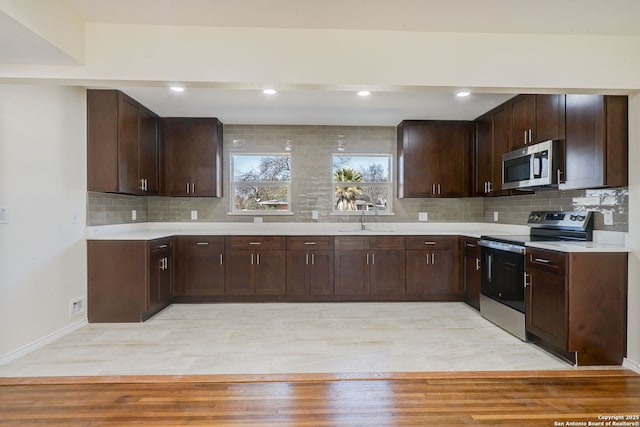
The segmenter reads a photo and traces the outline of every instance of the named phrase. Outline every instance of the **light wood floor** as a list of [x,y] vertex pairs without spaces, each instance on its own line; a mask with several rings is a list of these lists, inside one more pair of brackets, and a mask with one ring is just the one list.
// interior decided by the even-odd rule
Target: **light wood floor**
[[[566,370],[558,371],[462,372],[371,374],[360,373],[336,374],[173,376],[52,377],[44,378],[0,378],[0,425],[95,426],[150,425],[281,426],[419,426],[494,425],[552,426],[570,422],[598,422],[601,416],[640,416],[640,375],[627,370]],[[637,418],[626,421],[640,422]]]

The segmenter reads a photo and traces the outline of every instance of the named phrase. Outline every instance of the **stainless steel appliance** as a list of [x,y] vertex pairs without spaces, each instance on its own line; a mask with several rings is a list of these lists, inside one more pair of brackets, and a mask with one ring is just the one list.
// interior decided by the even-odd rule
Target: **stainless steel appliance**
[[502,189],[518,189],[536,187],[553,187],[559,185],[561,171],[559,167],[559,141],[551,140],[531,145],[527,147],[506,153],[502,157]]
[[479,243],[481,247],[481,284],[480,309],[482,316],[526,342],[527,338],[525,323],[526,314],[525,299],[525,259],[526,243],[534,241],[592,241],[593,217],[591,212],[575,211],[558,212],[552,211],[532,211],[529,216],[530,235],[481,236]]

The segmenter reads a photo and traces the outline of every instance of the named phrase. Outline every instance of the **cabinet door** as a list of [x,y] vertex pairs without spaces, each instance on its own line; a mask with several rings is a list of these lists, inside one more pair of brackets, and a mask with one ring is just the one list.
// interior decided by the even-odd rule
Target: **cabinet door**
[[191,183],[192,179],[190,162],[191,156],[189,144],[190,130],[190,123],[184,119],[180,118],[162,118],[160,121],[161,156],[160,191],[161,195],[168,196],[189,196],[191,191]]
[[308,286],[308,291],[310,295],[332,295],[334,292],[334,251],[330,250],[326,250],[322,251],[315,251],[310,253],[311,261],[311,267],[309,270],[307,278]]
[[227,258],[225,271],[226,275],[225,280],[225,295],[255,295],[254,266],[256,259],[255,254],[250,250],[234,250],[227,252]]
[[429,266],[429,279],[427,283],[428,287],[425,291],[426,294],[435,296],[457,294],[461,291],[454,274],[454,269],[460,260],[455,258],[455,251],[446,249],[448,250],[439,250],[431,252],[431,262]]
[[164,268],[160,270],[159,285],[159,301],[162,308],[168,305],[171,299],[173,282],[173,270],[174,266],[172,254],[170,250],[166,250],[164,254],[165,261]]
[[255,295],[283,295],[285,290],[286,260],[286,255],[285,251],[279,250],[271,251],[259,251],[254,254],[255,258],[254,271],[255,269]]
[[149,195],[158,194],[158,119],[154,114],[141,107],[139,119],[140,130],[139,143],[139,164],[138,180],[146,179],[146,188],[143,193]]
[[429,279],[429,272],[430,252],[422,250],[406,250],[406,293],[408,296],[421,297],[424,295],[427,288],[427,282]]
[[367,257],[368,252],[359,250],[337,250],[335,253],[335,295],[365,296],[369,294],[368,270]]
[[380,296],[403,296],[406,294],[405,269],[405,251],[397,250],[377,250],[370,254],[370,291],[371,295]]
[[502,190],[502,155],[511,150],[510,127],[510,104],[507,103],[495,109],[492,115],[492,169],[491,194],[496,196],[508,194],[508,190]]
[[165,282],[166,278],[164,273],[166,252],[162,251],[152,251],[149,260],[149,274],[148,291],[147,312],[155,311],[163,306],[163,299],[164,297],[163,286],[166,286]]
[[119,192],[133,194],[138,194],[142,193],[138,175],[138,158],[139,122],[139,109],[138,105],[128,98],[120,94],[118,105],[118,180]]
[[479,304],[481,279],[480,266],[480,247],[476,244],[477,238],[476,241],[470,240],[465,240],[464,245],[463,287],[464,295],[464,301],[469,305],[479,310],[480,308]]
[[512,149],[516,149],[532,143],[533,139],[533,132],[535,125],[535,95],[519,95],[511,101],[511,133]]
[[221,162],[221,154],[219,149],[222,143],[221,134],[222,126],[217,119],[203,118],[187,119],[190,126],[190,134],[187,141],[188,149],[191,155],[191,177],[193,181],[192,192],[191,196],[201,196],[220,197],[218,181],[221,181],[220,171],[218,169]]
[[437,160],[435,156],[436,147],[431,142],[433,129],[429,129],[422,121],[404,121],[398,128],[397,142],[398,146],[398,198],[412,198],[433,197],[434,176],[437,168]]
[[491,114],[487,114],[478,119],[475,123],[475,177],[474,181],[475,195],[483,195],[489,192],[488,183],[493,180],[493,152],[492,129],[492,118]]
[[178,296],[201,296],[224,295],[224,238],[207,236],[180,236],[177,243],[177,259],[176,284],[174,294]]
[[469,182],[469,167],[471,155],[470,145],[471,139],[471,125],[467,123],[453,122],[439,122],[433,129],[431,144],[435,147],[432,156],[432,162],[425,166],[432,170],[432,180],[435,184],[436,197],[465,197],[471,194]]
[[535,119],[534,142],[540,142],[548,140],[557,140],[564,139],[564,123],[565,119],[564,114],[565,108],[564,95],[556,94],[537,94],[535,97]]
[[286,295],[310,295],[310,282],[309,284],[310,270],[309,266],[310,260],[310,256],[308,252],[303,250],[288,250],[287,255],[286,270],[287,268],[286,285]]
[[527,267],[528,283],[526,295],[526,330],[560,349],[567,350],[568,309],[566,288],[564,275],[550,273],[546,271]]

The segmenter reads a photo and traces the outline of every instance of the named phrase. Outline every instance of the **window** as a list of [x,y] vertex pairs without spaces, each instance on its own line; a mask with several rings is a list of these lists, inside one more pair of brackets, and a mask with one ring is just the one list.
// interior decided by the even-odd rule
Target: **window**
[[269,212],[286,213],[291,212],[289,199],[291,179],[290,154],[232,154],[231,158],[232,180],[232,204],[231,209],[232,213],[253,212]]
[[391,213],[392,209],[391,202],[392,198],[391,155],[353,155],[333,154],[333,163],[334,212],[341,212],[370,210],[381,212]]

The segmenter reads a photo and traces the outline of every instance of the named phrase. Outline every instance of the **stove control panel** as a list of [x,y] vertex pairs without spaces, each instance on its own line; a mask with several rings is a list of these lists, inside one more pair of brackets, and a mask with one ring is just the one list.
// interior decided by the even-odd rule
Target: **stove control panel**
[[592,212],[588,211],[531,211],[527,222],[530,227],[551,228],[574,230],[586,230],[590,227],[592,227]]

